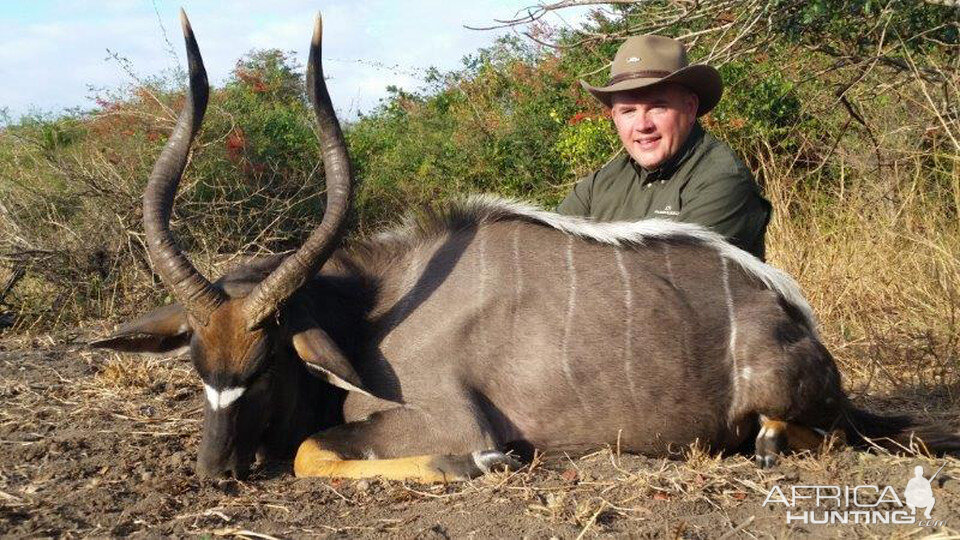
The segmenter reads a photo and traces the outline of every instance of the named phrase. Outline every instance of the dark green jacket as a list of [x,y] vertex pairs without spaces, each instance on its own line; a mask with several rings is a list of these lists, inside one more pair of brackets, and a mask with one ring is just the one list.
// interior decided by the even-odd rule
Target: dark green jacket
[[762,196],[750,172],[727,145],[719,141],[696,124],[687,140],[675,156],[655,170],[646,172],[625,153],[616,157],[598,171],[579,181],[557,210],[561,214],[591,217],[600,221],[634,221],[650,218],[657,218],[696,223],[706,226],[726,237],[728,241],[760,258],[764,258],[764,235],[771,213],[771,205]]

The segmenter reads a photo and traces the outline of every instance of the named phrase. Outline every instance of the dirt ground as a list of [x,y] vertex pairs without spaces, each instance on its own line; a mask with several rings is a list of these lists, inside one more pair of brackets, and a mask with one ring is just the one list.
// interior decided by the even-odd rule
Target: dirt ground
[[[692,448],[673,461],[618,454],[615,448],[605,448],[586,456],[549,456],[518,472],[493,474],[467,483],[434,486],[381,481],[295,480],[289,462],[259,466],[248,480],[199,481],[193,471],[202,413],[202,389],[187,359],[149,358],[90,351],[67,338],[0,339],[0,536],[203,536],[261,538],[309,536],[431,538],[493,537],[568,538],[607,536],[694,538],[875,537],[960,537],[960,461],[950,458],[931,486],[936,500],[933,516],[940,526],[786,523],[787,511],[817,510],[810,500],[800,500],[795,508],[763,502],[775,485],[788,497],[792,487],[807,485],[853,486],[864,485],[892,486],[900,498],[916,464],[923,465],[928,478],[945,460],[856,452],[837,443],[817,456],[789,457],[774,469],[760,470],[745,456],[714,457]],[[955,401],[949,389],[938,389],[909,402],[910,406],[956,419]],[[872,403],[890,408],[903,396]],[[863,498],[869,503],[878,499],[873,491]],[[878,509],[897,509],[894,503],[885,502]]]

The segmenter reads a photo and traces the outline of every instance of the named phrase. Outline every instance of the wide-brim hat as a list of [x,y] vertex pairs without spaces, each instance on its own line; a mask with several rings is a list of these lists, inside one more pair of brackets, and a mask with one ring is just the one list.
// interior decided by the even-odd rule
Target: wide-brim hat
[[618,49],[610,69],[610,78],[605,86],[593,86],[582,80],[581,85],[609,109],[614,92],[618,92],[638,89],[660,84],[671,83],[680,84],[697,94],[699,101],[697,116],[701,116],[714,108],[719,101],[723,91],[722,79],[718,71],[713,67],[703,64],[689,65],[686,48],[681,42],[667,37],[651,35],[629,37]]

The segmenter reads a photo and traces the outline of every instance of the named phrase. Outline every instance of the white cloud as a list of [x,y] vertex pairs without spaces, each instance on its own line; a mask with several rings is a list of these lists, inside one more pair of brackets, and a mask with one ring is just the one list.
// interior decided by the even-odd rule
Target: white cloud
[[[130,65],[142,77],[185,64],[176,3],[157,0],[159,19],[152,3],[141,0],[82,0],[43,14],[54,19],[24,23],[16,21],[17,30],[0,32],[0,101],[15,117],[34,107],[51,111],[73,106],[89,107],[88,86],[117,88],[133,82],[115,62],[106,60],[108,49],[130,60]],[[432,66],[442,69],[456,68],[461,57],[493,42],[496,33],[466,30],[464,24],[488,24],[496,18],[509,17],[530,2],[523,0],[475,0],[469,3],[434,0],[413,2],[336,0],[324,3],[324,55],[333,97],[339,109],[354,112],[374,106],[390,84],[413,88],[420,84],[409,72]],[[235,0],[226,8],[219,2],[184,0],[213,84],[221,84],[241,56],[253,48],[275,48],[294,51],[303,65],[317,3],[300,0]],[[161,31],[161,23],[173,48],[172,55]],[[10,27],[10,20],[4,20],[0,11],[0,27]]]

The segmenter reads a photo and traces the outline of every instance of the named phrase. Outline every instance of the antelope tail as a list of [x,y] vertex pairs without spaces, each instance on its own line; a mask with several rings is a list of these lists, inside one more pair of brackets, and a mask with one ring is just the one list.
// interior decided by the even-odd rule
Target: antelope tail
[[841,426],[851,444],[863,447],[878,446],[894,452],[909,452],[918,451],[923,454],[942,455],[947,454],[960,455],[960,433],[947,426],[918,423],[914,418],[904,415],[880,415],[851,406],[847,406]]

